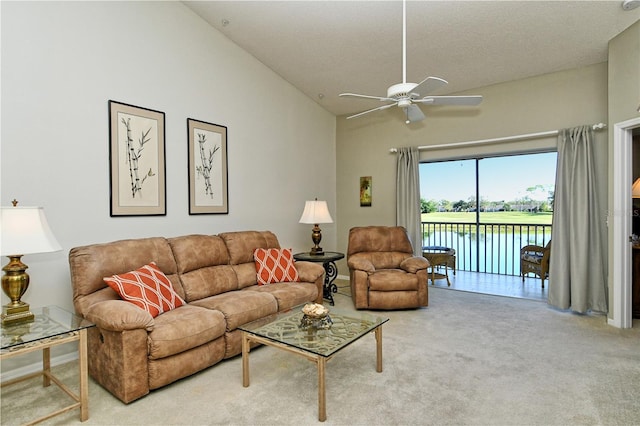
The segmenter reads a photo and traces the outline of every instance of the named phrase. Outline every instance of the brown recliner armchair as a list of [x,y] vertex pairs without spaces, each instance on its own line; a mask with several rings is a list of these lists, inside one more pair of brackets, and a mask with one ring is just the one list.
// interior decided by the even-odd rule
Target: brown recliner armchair
[[350,273],[351,294],[356,309],[379,309],[384,310],[414,308],[428,305],[428,288],[427,283],[429,262],[423,257],[414,257],[412,246],[404,227],[369,226],[352,228],[349,233],[347,256],[347,262]]

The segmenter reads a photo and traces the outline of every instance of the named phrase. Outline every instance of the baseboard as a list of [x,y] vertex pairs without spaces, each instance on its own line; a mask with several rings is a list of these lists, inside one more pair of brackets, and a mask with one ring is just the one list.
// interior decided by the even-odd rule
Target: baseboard
[[[34,362],[34,363],[21,367],[6,371],[7,372],[0,373],[0,382],[4,383],[4,382],[30,374],[42,371],[42,362]],[[78,353],[76,351],[56,356],[51,358],[51,365],[52,367],[66,363],[78,359]]]
[[342,275],[338,275],[336,278],[340,280],[344,280],[349,281],[349,276]]

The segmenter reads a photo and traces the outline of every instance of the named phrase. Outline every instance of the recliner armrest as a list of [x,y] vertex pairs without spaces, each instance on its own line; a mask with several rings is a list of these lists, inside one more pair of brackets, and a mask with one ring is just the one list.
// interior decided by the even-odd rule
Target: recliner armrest
[[400,268],[409,273],[417,273],[418,270],[427,269],[430,265],[429,261],[425,258],[420,256],[412,256],[414,257],[409,257],[403,260],[400,265]]
[[348,258],[348,266],[350,269],[361,270],[366,272],[371,273],[375,272],[375,268],[373,264],[370,260],[362,258]]
[[107,300],[93,304],[87,311],[85,315],[86,319],[96,324],[98,328],[111,331],[120,331],[140,329],[153,330],[155,324],[152,316],[146,311],[127,301],[119,300]]

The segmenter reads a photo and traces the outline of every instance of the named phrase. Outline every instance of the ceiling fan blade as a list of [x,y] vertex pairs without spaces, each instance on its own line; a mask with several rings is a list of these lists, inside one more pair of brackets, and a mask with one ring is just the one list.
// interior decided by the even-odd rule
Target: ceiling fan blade
[[352,93],[342,93],[338,95],[341,97],[353,97],[360,98],[373,99],[381,101],[388,101],[395,102],[396,100],[392,98],[386,97],[367,95],[358,94]]
[[413,100],[413,102],[425,104],[436,105],[467,105],[471,106],[480,104],[484,98],[479,95],[473,95],[471,96],[428,96],[422,99]]
[[396,103],[389,104],[378,107],[368,110],[347,117],[347,119],[355,118],[363,115],[369,113],[381,110],[387,109],[393,106],[397,105],[397,101]]
[[417,122],[425,119],[425,116],[420,107],[414,104],[410,104],[406,109],[407,119],[410,122]]
[[435,91],[440,88],[448,84],[446,80],[439,78],[430,76],[425,79],[416,86],[411,92],[412,94],[416,94],[416,97],[423,97],[430,93]]

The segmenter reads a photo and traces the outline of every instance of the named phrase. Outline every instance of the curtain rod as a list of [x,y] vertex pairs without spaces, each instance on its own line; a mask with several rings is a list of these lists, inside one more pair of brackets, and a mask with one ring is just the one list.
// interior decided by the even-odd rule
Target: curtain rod
[[[427,150],[445,148],[454,148],[473,145],[480,145],[501,142],[511,142],[536,138],[558,135],[559,130],[549,131],[541,132],[503,137],[479,140],[436,145],[420,146],[419,145],[418,150]],[[603,123],[598,123],[591,126],[593,130],[598,130],[606,128],[608,126]],[[397,153],[398,149],[392,147],[389,151],[392,153]]]

